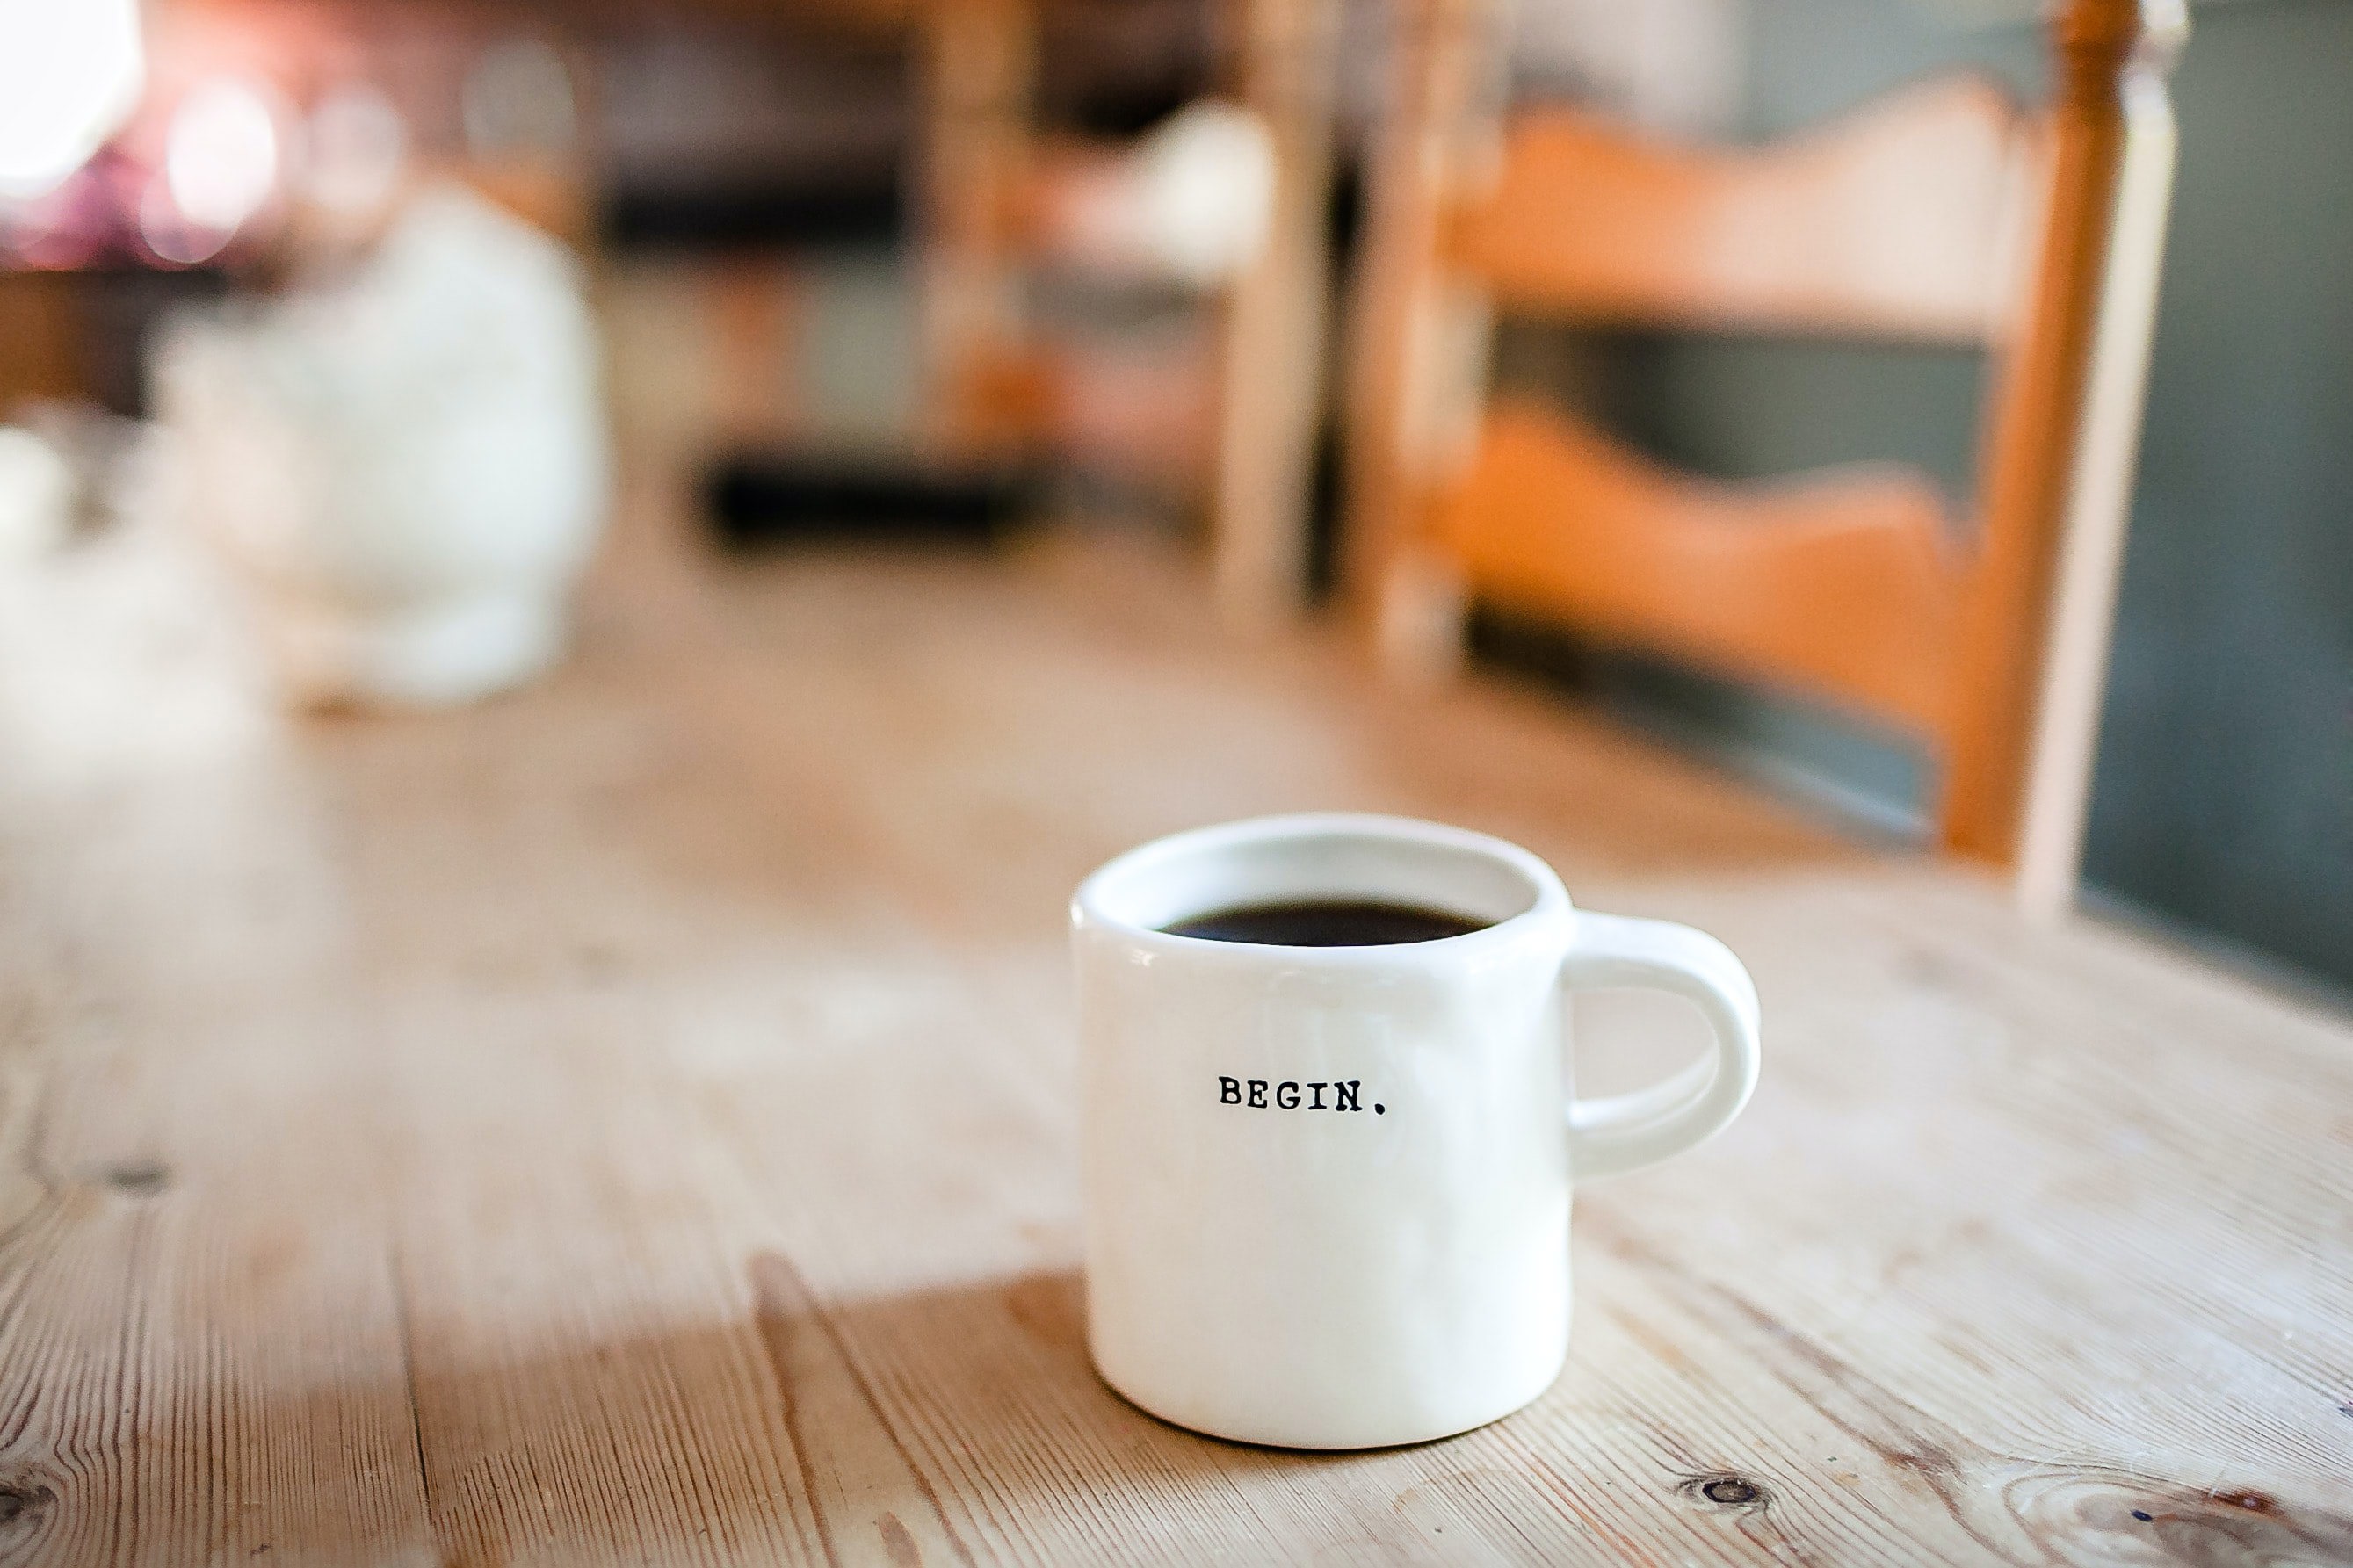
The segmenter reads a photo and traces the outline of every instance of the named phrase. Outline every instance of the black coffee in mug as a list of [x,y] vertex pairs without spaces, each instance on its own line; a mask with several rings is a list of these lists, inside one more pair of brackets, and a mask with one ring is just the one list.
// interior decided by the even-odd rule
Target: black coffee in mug
[[1425,942],[1469,934],[1493,923],[1435,907],[1370,900],[1315,899],[1243,905],[1198,915],[1162,928],[1166,933],[1220,942],[1303,947],[1380,946]]

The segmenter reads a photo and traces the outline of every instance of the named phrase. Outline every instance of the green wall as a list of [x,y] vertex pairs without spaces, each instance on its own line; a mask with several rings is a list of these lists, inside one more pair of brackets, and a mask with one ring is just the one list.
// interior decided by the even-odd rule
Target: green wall
[[2183,143],[2176,213],[2088,845],[2088,872],[2095,886],[2180,921],[2353,987],[2353,4],[2346,0],[2242,0],[2200,10],[2176,82]]

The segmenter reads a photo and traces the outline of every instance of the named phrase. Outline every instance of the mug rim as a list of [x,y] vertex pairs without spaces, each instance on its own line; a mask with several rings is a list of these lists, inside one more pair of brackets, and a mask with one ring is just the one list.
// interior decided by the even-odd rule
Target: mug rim
[[[1484,948],[1517,943],[1540,927],[1566,924],[1575,909],[1558,875],[1540,857],[1504,838],[1429,820],[1378,813],[1314,812],[1265,816],[1178,830],[1128,849],[1092,871],[1073,893],[1070,910],[1074,929],[1101,929],[1144,949],[1236,962],[1279,960],[1287,965],[1349,965],[1376,959],[1395,963],[1419,952],[1469,957]],[[1179,934],[1121,918],[1105,908],[1105,894],[1119,879],[1179,856],[1271,840],[1341,837],[1366,837],[1455,850],[1501,864],[1525,881],[1533,897],[1525,909],[1465,933],[1407,942],[1315,946],[1233,942]]]

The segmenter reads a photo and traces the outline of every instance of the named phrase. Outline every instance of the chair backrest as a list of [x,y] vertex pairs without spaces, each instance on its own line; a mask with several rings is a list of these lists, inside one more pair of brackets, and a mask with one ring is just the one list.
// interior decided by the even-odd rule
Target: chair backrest
[[[1325,298],[1324,256],[1337,0],[1205,0],[1232,9],[1236,70],[1229,90],[1263,128],[1272,172],[1263,241],[1222,286],[1215,345],[1208,352],[1109,355],[1032,331],[1022,305],[1022,276],[1041,263],[1121,279],[1151,275],[1156,258],[1116,220],[1140,171],[1114,146],[1037,134],[1029,124],[1037,55],[1036,0],[930,0],[923,59],[925,345],[941,439],[946,446],[1075,450],[1163,477],[1207,474],[1213,569],[1222,606],[1241,620],[1278,616],[1301,597],[1314,442],[1321,422]],[[1159,258],[1164,280],[1198,288],[1180,257]]]
[[1983,342],[1998,334],[2019,303],[2004,255],[2024,216],[2032,132],[2004,94],[1981,79],[1961,77],[1904,90],[1826,129],[1757,152],[1695,150],[1643,142],[1594,115],[1558,107],[1518,114],[1506,131],[1501,171],[1487,192],[1461,207],[1446,239],[1447,261],[1482,280],[1500,308],[1556,311],[1583,319],[1716,328]]
[[[1911,87],[1826,128],[1759,150],[1703,150],[1647,141],[1578,110],[1481,114],[1482,14],[1474,0],[1419,0],[1405,47],[1398,121],[1377,170],[1374,247],[1360,296],[1352,455],[1354,575],[1396,645],[1431,658],[1430,584],[1558,617],[1602,639],[1651,648],[1815,696],[1918,737],[1942,759],[1941,837],[1949,847],[2005,863],[2059,856],[2071,889],[2114,562],[2132,460],[2172,144],[2162,79],[2183,25],[2127,0],[2074,0],[2057,20],[2061,86],[2049,111],[2028,117],[1983,80],[1964,78]],[[1983,346],[1994,355],[1973,531],[1957,525],[1924,476],[1883,465],[1739,486],[1665,471],[1563,412],[1481,394],[1484,325],[1499,310],[1598,323]],[[2085,605],[2054,608],[2063,576]],[[2055,825],[2028,821],[2039,791]]]

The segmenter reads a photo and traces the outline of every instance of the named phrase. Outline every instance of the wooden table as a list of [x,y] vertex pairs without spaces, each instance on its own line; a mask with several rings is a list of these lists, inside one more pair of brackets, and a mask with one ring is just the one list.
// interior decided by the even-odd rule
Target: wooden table
[[[1973,875],[1845,847],[1685,764],[1531,695],[1480,687],[1419,704],[1379,694],[1330,647],[1219,640],[1185,573],[1147,552],[1041,541],[1010,560],[838,556],[722,569],[642,533],[625,542],[592,595],[579,658],[542,689],[456,716],[282,721],[213,588],[167,541],[133,532],[0,582],[0,1563],[1548,1563],[2337,1562],[2353,1560],[2353,1028],[2096,926],[2030,931]],[[1580,1194],[1572,1364],[1533,1409],[1475,1434],[1413,1449],[1322,1458],[1221,1445],[1144,1417],[1091,1375],[1082,1342],[1064,897],[1085,868],[1124,846],[1181,825],[1307,805],[1409,810],[1502,832],[1546,854],[1590,903],[1703,923],[1746,955],[1766,998],[1767,1072],[1746,1119],[1698,1155]],[[1589,1083],[1692,1042],[1695,1023],[1608,998],[1584,1008]]]

